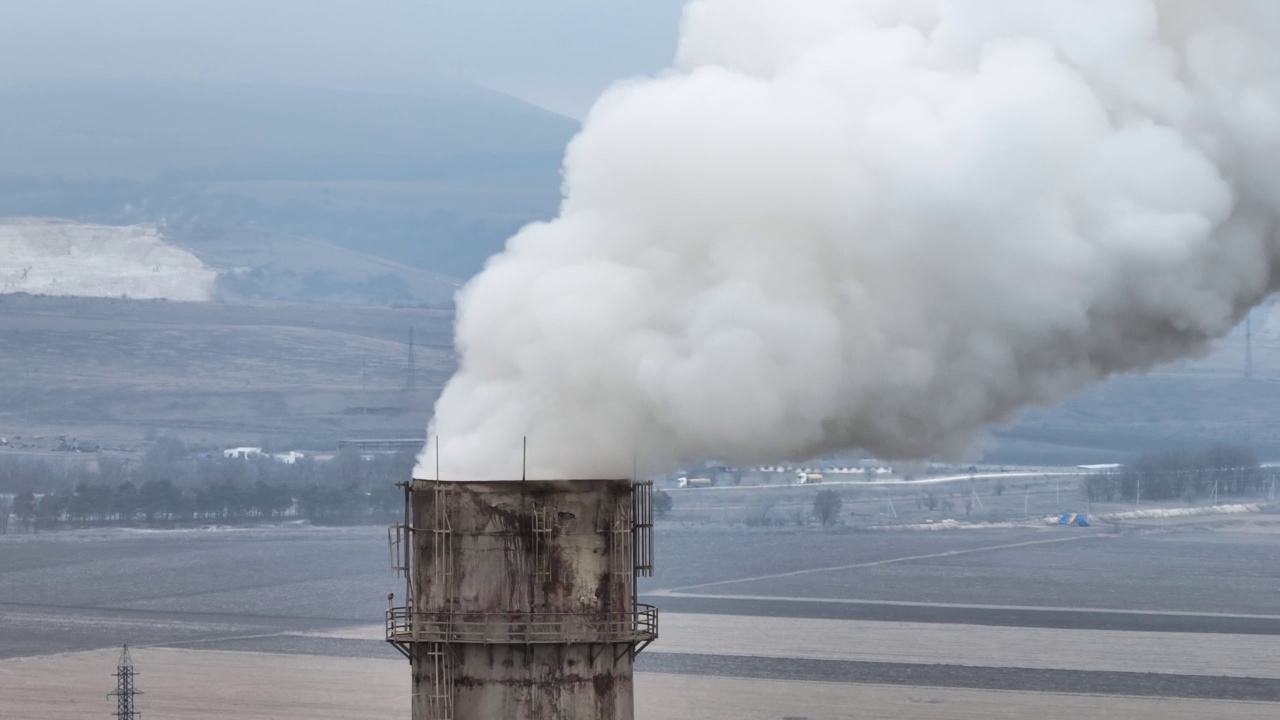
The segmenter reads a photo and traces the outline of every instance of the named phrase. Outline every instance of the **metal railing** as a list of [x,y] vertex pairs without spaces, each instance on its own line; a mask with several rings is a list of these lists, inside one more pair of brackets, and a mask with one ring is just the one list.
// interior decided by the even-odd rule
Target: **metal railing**
[[386,615],[386,640],[398,646],[413,643],[511,644],[564,644],[639,643],[646,645],[658,636],[658,609],[650,605],[638,604],[632,612],[622,613],[557,614],[416,612],[404,607],[390,608]]

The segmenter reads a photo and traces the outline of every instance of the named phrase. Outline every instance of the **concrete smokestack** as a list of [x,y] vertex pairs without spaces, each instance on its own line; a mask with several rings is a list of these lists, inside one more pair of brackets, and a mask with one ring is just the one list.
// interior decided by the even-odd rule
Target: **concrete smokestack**
[[652,484],[627,481],[548,481],[444,482],[416,480],[406,488],[406,524],[396,527],[396,558],[407,578],[406,605],[388,610],[387,639],[411,661],[413,677],[412,720],[529,720],[560,717],[566,720],[631,720],[633,716],[632,672],[635,655],[657,637],[657,610],[636,602],[636,578],[652,570]]

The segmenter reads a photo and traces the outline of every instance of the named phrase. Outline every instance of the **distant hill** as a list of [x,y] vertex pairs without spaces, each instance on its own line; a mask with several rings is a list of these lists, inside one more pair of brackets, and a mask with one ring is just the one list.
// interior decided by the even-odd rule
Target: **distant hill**
[[[281,447],[332,448],[339,439],[354,437],[422,437],[435,396],[455,366],[451,344],[452,316],[449,310],[274,304],[255,305],[0,295],[0,437],[8,438],[11,448],[50,449],[62,434],[108,448],[137,448],[148,434],[174,434],[192,443],[234,445],[274,443]],[[413,366],[409,361],[409,329],[414,331]]]
[[559,152],[577,128],[576,122],[509,96],[459,83],[443,85],[426,96],[407,96],[276,86],[118,82],[100,81],[0,88],[0,165],[7,174],[152,179],[164,176],[204,180],[297,178],[324,174],[336,177],[402,176],[425,172],[423,164],[462,156]]
[[[1255,332],[1252,345],[1252,376],[1245,378],[1245,339],[1242,327],[1232,334],[1216,343],[1208,356],[1163,366],[1146,375],[1120,376],[1076,394],[1055,408],[1028,410],[1012,427],[997,429],[984,459],[997,464],[1050,463],[1080,464],[1124,462],[1143,452],[1171,450],[1197,450],[1219,442],[1250,447],[1264,460],[1280,462],[1280,417],[1274,409],[1280,405],[1280,338],[1271,332]],[[1255,312],[1255,329],[1267,313],[1262,309]]]
[[[436,396],[455,368],[450,309],[178,302],[0,295],[0,437],[41,436],[46,448],[62,434],[110,447],[137,447],[150,430],[201,443],[257,444],[268,440],[282,447],[329,447],[344,437],[421,437]],[[1242,378],[1239,336],[1223,340],[1207,358],[1162,368],[1154,375],[1119,378],[1076,395],[1058,408],[1029,412],[1013,427],[997,430],[982,462],[1001,464],[1069,464],[1123,462],[1150,450],[1197,449],[1220,441],[1251,447],[1264,461],[1280,459],[1280,338],[1262,337],[1254,345],[1255,377]],[[414,375],[410,376],[409,329],[414,329]],[[234,254],[235,247],[213,247],[213,252]]]
[[245,226],[315,238],[451,276],[469,277],[522,224],[554,214],[558,202],[561,156],[578,123],[514,98],[461,83],[443,83],[425,95],[405,96],[272,86],[99,82],[0,88],[0,215],[60,217],[111,224],[159,223]]
[[167,239],[191,252],[208,266],[220,271],[214,295],[217,300],[239,302],[295,302],[361,304],[365,305],[450,307],[462,280],[311,238],[250,228],[196,225],[183,227],[168,225],[163,228]]

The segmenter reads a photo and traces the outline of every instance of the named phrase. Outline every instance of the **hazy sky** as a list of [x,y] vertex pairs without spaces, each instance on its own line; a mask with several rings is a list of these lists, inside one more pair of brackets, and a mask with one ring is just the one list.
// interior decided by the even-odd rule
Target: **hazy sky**
[[410,91],[429,87],[434,77],[452,76],[506,91],[566,114],[581,116],[599,91],[614,79],[659,70],[673,57],[682,0],[0,0],[0,84],[93,77],[272,82],[383,91]]

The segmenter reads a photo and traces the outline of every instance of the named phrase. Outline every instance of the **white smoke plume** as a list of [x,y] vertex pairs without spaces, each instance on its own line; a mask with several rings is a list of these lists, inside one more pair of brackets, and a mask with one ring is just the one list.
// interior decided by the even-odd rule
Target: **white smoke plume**
[[[738,463],[800,458],[844,447],[897,459],[965,455],[985,424],[1009,420],[1024,406],[1050,403],[1111,373],[1133,372],[1205,349],[1280,284],[1280,2],[1274,0],[698,0],[687,7],[676,66],[657,78],[625,83],[608,91],[590,113],[564,164],[564,200],[558,218],[522,229],[458,297],[459,370],[438,400],[431,435],[438,437],[444,478],[519,478],[522,438],[527,436],[529,477],[623,477],[629,475],[634,456],[654,465],[708,457]],[[435,439],[420,458],[418,477],[436,477]]]

